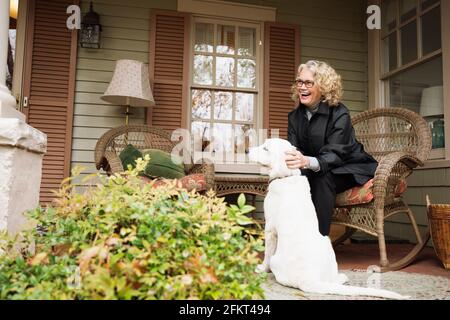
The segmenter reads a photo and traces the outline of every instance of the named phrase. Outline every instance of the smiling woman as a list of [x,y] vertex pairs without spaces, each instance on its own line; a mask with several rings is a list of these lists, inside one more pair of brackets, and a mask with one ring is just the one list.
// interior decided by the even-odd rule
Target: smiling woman
[[296,81],[292,87],[293,99],[299,103],[297,109],[291,112],[288,117],[288,140],[298,149],[287,153],[286,160],[289,169],[304,169],[303,174],[307,176],[310,184],[312,197],[318,217],[320,232],[324,235],[329,235],[330,229],[331,217],[336,195],[357,185],[363,185],[373,177],[377,166],[376,160],[364,151],[364,147],[356,140],[348,108],[340,102],[343,92],[341,78],[332,67],[323,62],[313,60],[299,66]]
[[317,106],[322,98],[329,103],[330,106],[337,106],[342,98],[343,90],[341,76],[335,72],[333,68],[325,63],[317,61],[308,61],[308,62],[299,66],[298,71],[298,76],[292,88],[293,98],[296,102],[299,98],[302,104],[313,106]]

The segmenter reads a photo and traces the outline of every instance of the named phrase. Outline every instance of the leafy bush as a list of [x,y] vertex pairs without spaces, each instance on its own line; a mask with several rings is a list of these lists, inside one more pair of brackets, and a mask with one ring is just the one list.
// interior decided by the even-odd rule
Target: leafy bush
[[227,206],[222,199],[211,194],[203,195],[178,188],[175,183],[155,188],[150,184],[143,185],[137,174],[145,167],[146,161],[139,158],[136,168],[109,178],[100,178],[101,182],[84,194],[78,194],[73,190],[72,178],[66,179],[58,193],[58,199],[54,207],[45,209],[40,208],[28,213],[38,227],[19,234],[19,240],[0,240],[0,299],[255,299],[264,298],[261,285],[265,276],[254,272],[259,261],[258,252],[262,251],[262,242],[252,230],[243,226],[253,223],[245,214],[254,209],[246,204],[242,195],[236,205]]

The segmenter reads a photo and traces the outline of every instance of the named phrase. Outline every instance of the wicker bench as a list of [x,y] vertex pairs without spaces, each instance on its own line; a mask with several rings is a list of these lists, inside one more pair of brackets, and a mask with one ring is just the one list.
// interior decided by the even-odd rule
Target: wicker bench
[[[120,153],[129,143],[139,149],[158,149],[170,153],[177,143],[172,141],[170,133],[162,129],[145,125],[125,125],[110,130],[103,134],[98,141],[95,148],[95,163],[98,170],[103,169],[108,175],[124,171],[122,164],[119,158]],[[206,190],[214,189],[214,165],[210,163],[202,163],[204,164],[185,165],[185,171],[187,175],[198,173],[204,174],[206,183]]]

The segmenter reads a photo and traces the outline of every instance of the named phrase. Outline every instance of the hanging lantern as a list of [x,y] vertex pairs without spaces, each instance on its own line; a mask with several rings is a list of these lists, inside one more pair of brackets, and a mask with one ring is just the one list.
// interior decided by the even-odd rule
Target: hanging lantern
[[100,18],[98,14],[93,11],[93,6],[91,1],[90,6],[90,11],[84,16],[81,24],[80,41],[80,46],[86,48],[100,48],[100,36],[102,29],[100,22]]

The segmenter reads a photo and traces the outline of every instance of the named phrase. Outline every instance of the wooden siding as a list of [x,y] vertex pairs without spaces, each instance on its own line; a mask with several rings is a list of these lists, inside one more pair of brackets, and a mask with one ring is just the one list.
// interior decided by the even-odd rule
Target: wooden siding
[[[422,232],[426,230],[428,223],[426,208],[426,195],[429,195],[432,203],[450,204],[450,168],[444,168],[440,169],[425,169],[415,170],[413,174],[408,178],[408,188],[404,198],[409,205],[415,216]],[[413,231],[409,226],[407,217],[404,215],[399,215],[391,218],[387,224],[387,234],[395,237],[407,239],[411,241],[415,239]]]
[[[94,148],[99,137],[107,130],[125,124],[124,108],[104,102],[100,98],[106,89],[112,77],[116,59],[134,59],[147,63],[149,59],[149,45],[150,11],[154,8],[176,10],[176,0],[156,0],[152,1],[140,0],[100,0],[94,2],[94,10],[99,13],[103,30],[101,48],[97,50],[78,48],[75,95],[74,122],[72,153],[72,166],[81,166],[87,168],[78,181],[87,174],[97,172],[94,163]],[[133,108],[129,123],[145,123],[146,112],[145,108]],[[89,1],[82,0],[81,3],[82,15],[89,10]]]

